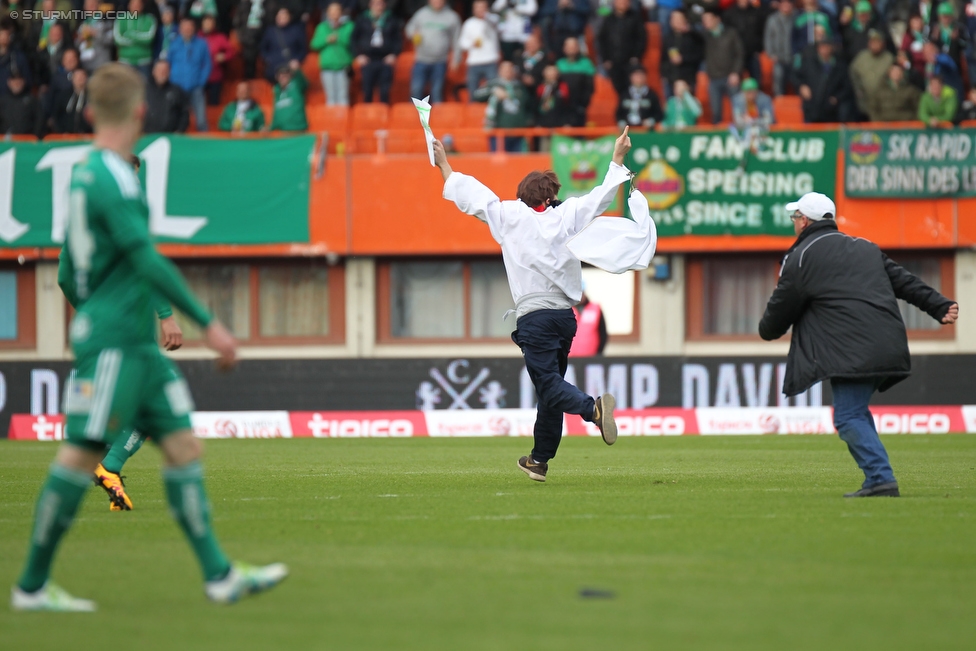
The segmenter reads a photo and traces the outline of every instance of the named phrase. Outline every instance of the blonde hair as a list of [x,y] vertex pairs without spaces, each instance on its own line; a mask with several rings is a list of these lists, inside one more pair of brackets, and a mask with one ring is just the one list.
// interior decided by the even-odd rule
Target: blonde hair
[[145,99],[145,80],[133,67],[120,63],[108,63],[98,68],[88,83],[88,91],[96,125],[120,125],[132,119],[135,108]]

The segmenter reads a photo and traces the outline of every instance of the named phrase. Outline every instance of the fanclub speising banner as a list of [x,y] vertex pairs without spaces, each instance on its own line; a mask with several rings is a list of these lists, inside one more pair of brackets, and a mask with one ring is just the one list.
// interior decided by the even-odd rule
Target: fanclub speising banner
[[837,132],[772,132],[758,141],[754,147],[746,147],[741,139],[728,131],[713,132],[632,134],[633,147],[625,163],[636,175],[632,185],[646,197],[660,237],[687,235],[793,235],[791,220],[783,207],[806,192],[817,191],[833,196],[836,179]]
[[[253,140],[209,139],[167,135],[142,138],[135,150],[142,160],[140,176],[150,209],[150,229],[157,240],[198,244],[257,244],[309,241],[309,206],[310,160],[315,136]],[[67,222],[71,168],[85,157],[91,148],[90,142],[34,143],[0,143],[0,247],[62,246]]]
[[[600,185],[607,173],[612,159],[615,137],[609,136],[590,140],[555,135],[551,138],[552,168],[558,176],[561,186],[558,198],[563,200],[584,195]],[[619,198],[615,198],[606,212],[619,214]]]
[[845,130],[845,192],[848,197],[909,198],[958,197],[976,196],[976,160],[974,156],[974,141],[976,129],[957,129],[948,130]]

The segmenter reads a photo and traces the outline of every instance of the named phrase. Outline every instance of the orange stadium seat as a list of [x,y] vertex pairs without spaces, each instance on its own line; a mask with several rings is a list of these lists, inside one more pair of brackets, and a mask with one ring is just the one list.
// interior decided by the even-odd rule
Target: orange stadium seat
[[412,102],[403,102],[392,105],[390,113],[389,126],[390,129],[412,129],[420,126],[418,113]]
[[773,107],[775,119],[778,124],[795,125],[803,124],[802,100],[799,96],[793,95],[785,95],[773,98]]
[[352,110],[352,130],[367,130],[386,129],[389,119],[389,106],[381,103],[356,104]]
[[464,114],[463,126],[470,128],[479,128],[484,126],[485,112],[487,107],[487,103],[470,103],[465,105]]
[[451,134],[453,138],[455,150],[460,153],[484,153],[489,151],[488,136],[482,129],[462,129]]
[[329,106],[322,104],[309,104],[306,109],[309,126],[309,130],[319,132],[324,131],[329,133],[332,138],[343,137],[348,129],[349,121],[349,108],[344,106]]
[[450,129],[457,129],[463,125],[466,105],[455,102],[435,104],[431,114],[431,127],[439,130]]
[[611,126],[616,124],[616,115],[617,101],[614,94],[614,99],[597,101],[595,97],[587,111],[587,124],[599,127]]
[[412,128],[408,129],[392,129],[388,131],[386,142],[386,153],[426,153],[426,142],[423,130],[419,128]]

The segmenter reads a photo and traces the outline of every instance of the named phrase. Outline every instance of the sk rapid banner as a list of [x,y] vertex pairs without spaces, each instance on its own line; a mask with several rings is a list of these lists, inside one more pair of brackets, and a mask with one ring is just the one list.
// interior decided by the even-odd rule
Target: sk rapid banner
[[[564,200],[586,194],[601,184],[607,173],[612,159],[615,137],[610,136],[589,140],[556,135],[552,137],[551,149],[552,157],[552,167],[559,179],[561,186],[558,199]],[[615,213],[620,210],[619,197],[614,199],[607,212]]]
[[849,198],[904,198],[969,197],[976,196],[976,165],[973,158],[976,129],[957,128],[950,130],[845,130],[845,191]]
[[[143,160],[140,176],[150,209],[150,229],[158,241],[197,244],[260,244],[308,241],[310,159],[315,136],[253,140],[207,139],[168,135],[142,138],[135,151]],[[67,223],[71,170],[90,150],[89,142],[34,143],[0,143],[0,247],[62,246]]]
[[633,147],[625,164],[636,173],[633,183],[646,197],[660,237],[687,235],[793,235],[792,224],[783,206],[809,191],[819,191],[832,196],[835,190],[838,135],[836,131],[798,132],[780,131],[771,133],[752,151],[748,151],[741,140],[727,131],[706,133],[657,133],[635,134],[631,136]]

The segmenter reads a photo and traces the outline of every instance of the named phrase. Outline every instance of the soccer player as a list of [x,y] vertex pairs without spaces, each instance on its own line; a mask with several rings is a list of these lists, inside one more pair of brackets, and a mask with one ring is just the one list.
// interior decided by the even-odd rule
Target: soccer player
[[207,345],[218,353],[221,366],[228,367],[235,363],[236,343],[231,334],[196,301],[175,266],[156,252],[148,234],[148,206],[138,179],[126,161],[140,135],[146,110],[144,81],[137,71],[123,64],[109,63],[100,68],[90,81],[87,116],[95,127],[94,150],[72,170],[66,260],[73,281],[65,285],[69,301],[78,307],[69,332],[75,360],[65,396],[66,432],[39,497],[26,565],[11,594],[12,609],[87,612],[97,608],[93,601],[75,598],[48,579],[58,543],[70,527],[105,450],[124,432],[134,427],[158,443],[164,458],[163,478],[170,511],[180,525],[201,565],[208,598],[228,604],[252,593],[271,588],[288,576],[283,564],[254,567],[228,561],[211,528],[210,505],[203,486],[200,443],[193,435],[188,416],[194,407],[186,383],[174,364],[158,350],[152,309],[154,292],[165,298],[205,329]]
[[594,399],[564,380],[571,345],[577,329],[574,307],[582,297],[581,262],[566,248],[569,240],[608,208],[620,187],[633,176],[623,164],[624,157],[630,149],[629,128],[625,127],[615,144],[612,161],[603,183],[586,195],[560,202],[557,197],[561,185],[553,172],[531,172],[518,184],[518,201],[502,201],[488,188],[472,177],[452,171],[442,143],[434,141],[434,159],[445,181],[443,197],[454,202],[461,211],[486,222],[494,239],[500,244],[510,287],[516,306],[517,326],[511,338],[522,350],[527,370],[539,397],[534,433],[534,446],[530,454],[519,459],[518,466],[532,480],[545,482],[549,462],[555,455],[561,439],[564,413],[576,414],[597,425],[606,444],[612,445],[618,436],[614,418],[615,398],[608,393]]
[[[121,471],[126,461],[141,448],[146,439],[140,432],[132,431],[119,436],[95,471],[95,484],[105,490],[109,497],[110,511],[132,510],[133,504],[124,488],[124,479],[121,475]],[[160,327],[163,338],[162,344],[166,351],[178,350],[182,345],[182,332],[172,312],[170,304],[166,301],[157,297],[155,311],[160,321]],[[67,247],[64,247],[59,258],[59,276],[58,281],[63,290],[72,281],[67,260]],[[142,165],[139,157],[134,154],[128,159],[137,175]]]

